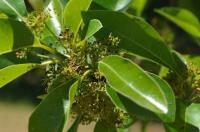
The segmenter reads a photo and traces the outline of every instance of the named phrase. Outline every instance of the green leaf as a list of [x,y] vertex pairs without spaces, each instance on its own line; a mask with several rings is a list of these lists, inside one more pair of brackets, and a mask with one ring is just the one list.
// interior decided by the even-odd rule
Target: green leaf
[[87,31],[85,38],[86,39],[90,38],[91,37],[103,27],[100,21],[96,19],[92,19],[94,20],[90,20]]
[[170,7],[163,7],[165,8],[158,9],[155,11],[159,14],[165,17],[180,27],[184,30],[191,35],[195,37],[200,38],[200,23],[197,17],[188,10],[180,8]]
[[198,0],[178,0],[178,5],[179,7],[187,9],[191,11],[200,19],[200,9],[199,11],[200,7],[200,1]]
[[68,93],[69,89],[73,83],[74,83],[75,79],[73,79],[60,85],[49,93],[46,98],[42,101],[36,109],[31,116],[29,120],[29,132],[61,132],[63,128],[64,123],[67,117],[66,116],[66,112],[68,105],[69,107],[68,97]]
[[116,11],[121,10],[128,6],[131,2],[133,0],[94,0],[94,2],[95,2],[103,7],[107,9]]
[[140,16],[141,16],[144,9],[148,1],[146,0],[134,0],[132,3],[131,9],[132,8],[135,14],[135,15]]
[[150,120],[155,119],[153,120],[158,120],[159,117],[163,122],[173,122],[175,119],[176,105],[175,101],[175,97],[171,87],[163,80],[158,77],[158,76],[151,73],[150,74],[153,78],[159,85],[162,90],[163,93],[165,93],[165,96],[167,100],[168,106],[169,111],[165,114],[159,114],[155,115],[155,114],[142,108],[138,108],[140,107],[138,106],[130,101],[130,100],[126,98],[121,96],[115,92],[112,88],[108,86],[106,89],[106,91],[108,95],[116,106],[123,110],[128,112],[129,113],[134,116],[136,116],[140,118]]
[[157,63],[163,64],[165,66],[180,74],[181,76],[182,72],[179,68],[176,64],[173,58],[169,49],[165,44],[161,37],[159,35],[153,28],[143,20],[139,18],[134,16],[132,17],[131,18],[122,13],[109,11],[90,11],[86,12],[83,12],[84,23],[88,23],[91,19],[96,19],[100,20],[103,26],[103,28],[100,33],[103,37],[107,37],[110,33],[113,33],[113,35],[120,38],[121,40],[119,44],[120,48],[137,55],[139,55],[143,57],[151,60]]
[[18,77],[33,69],[34,67],[35,69],[37,65],[35,64],[29,63],[31,64],[21,64],[13,65],[6,67],[2,69],[0,69],[0,88],[4,86]]
[[175,117],[176,111],[176,106],[175,97],[174,93],[172,89],[167,82],[161,79],[161,78],[154,74],[150,73],[150,74],[153,78],[159,85],[162,90],[163,94],[164,93],[167,100],[168,106],[168,112],[165,114],[158,114],[159,117],[165,122],[174,122],[176,115]]
[[126,107],[124,105],[119,96],[113,89],[112,87],[111,89],[111,87],[107,85],[106,90],[107,95],[109,96],[111,100],[115,105],[116,106],[121,109],[128,112]]
[[46,10],[50,15],[50,17],[48,21],[47,20],[46,24],[51,31],[57,36],[59,36],[63,28],[64,28],[63,23],[63,8],[62,4],[60,0],[52,0],[49,4]]
[[152,111],[156,113],[167,113],[168,111],[167,101],[165,96],[158,84],[153,80],[151,76],[150,76],[146,73],[139,67],[135,64],[128,60],[118,56],[107,56],[109,57],[105,57],[102,61],[100,61],[98,66],[100,71],[106,78],[109,85],[115,90],[121,94],[125,96],[137,104]]
[[10,52],[17,49],[22,48],[29,46],[32,46],[34,43],[34,37],[30,30],[25,26],[25,24],[18,21],[13,20],[9,19],[6,19],[0,18],[0,51],[0,55],[5,53]]
[[186,108],[185,119],[186,122],[197,127],[197,129],[198,127],[200,131],[200,104],[196,104],[194,103],[192,104],[188,107]]
[[185,58],[189,64],[190,63],[191,63],[200,68],[200,56],[198,55],[186,55]]
[[64,25],[73,31],[76,37],[76,35],[82,22],[81,11],[85,11],[89,8],[92,1],[93,0],[86,0],[82,1],[78,0],[70,0],[67,4],[64,10]]
[[[79,86],[80,79],[78,80],[73,84],[72,85],[70,88],[69,93],[69,98],[68,103],[69,107],[68,105],[66,112],[67,117],[71,117],[70,116],[72,105],[74,103],[74,99],[78,88]],[[66,123],[66,125],[69,121],[69,118],[67,118]]]
[[1,0],[0,3],[0,11],[10,16],[15,16],[16,18],[16,16],[23,20],[23,16],[26,16],[27,14],[27,13],[24,1],[23,0],[17,1],[19,0]]
[[77,132],[80,121],[80,116],[78,116],[75,121],[76,122],[73,122],[72,126],[66,131],[68,132]]
[[172,53],[173,57],[176,62],[177,66],[179,66],[179,68],[180,68],[182,72],[186,72],[187,70],[187,62],[185,58],[183,57],[185,56],[183,56],[179,53],[174,50],[172,50]]

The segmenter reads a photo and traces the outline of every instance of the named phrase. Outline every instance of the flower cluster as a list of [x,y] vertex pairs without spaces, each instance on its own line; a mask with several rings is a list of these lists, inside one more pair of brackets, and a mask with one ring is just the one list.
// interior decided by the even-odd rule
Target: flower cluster
[[172,87],[174,91],[177,98],[183,99],[188,102],[190,103],[193,102],[200,102],[200,69],[196,67],[196,66],[192,64],[188,64],[188,68],[187,75],[185,78],[181,78],[176,75],[175,73],[171,72],[164,78]]
[[118,53],[118,48],[120,40],[116,37],[114,37],[111,33],[108,38],[104,40],[96,40],[92,42],[84,42],[84,45],[80,46],[75,46],[71,43],[73,39],[70,38],[74,36],[70,34],[68,30],[60,35],[60,41],[64,46],[66,50],[66,54],[69,56],[65,60],[56,65],[51,65],[47,72],[47,78],[51,81],[48,81],[48,87],[52,87],[53,84],[58,78],[63,81],[64,80],[66,81],[74,77],[83,75],[86,71],[90,70],[91,72],[85,76],[81,83],[76,95],[75,100],[72,107],[72,111],[73,115],[77,115],[81,116],[81,124],[88,124],[94,121],[101,121],[105,122],[109,126],[113,126],[122,127],[124,122],[127,118],[127,114],[115,106],[107,95],[106,92],[106,81],[104,77],[100,75],[97,68],[98,62],[105,56]]

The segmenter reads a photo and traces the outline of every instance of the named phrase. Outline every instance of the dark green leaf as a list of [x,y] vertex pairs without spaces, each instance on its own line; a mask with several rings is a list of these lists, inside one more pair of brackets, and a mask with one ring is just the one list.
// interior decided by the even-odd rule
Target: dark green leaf
[[26,53],[26,58],[20,59],[21,58],[17,58],[16,52],[11,52],[1,55],[0,56],[0,69],[4,68],[11,65],[20,64],[31,63],[40,64],[41,62],[42,61],[38,58],[34,56],[30,53]]
[[100,71],[106,78],[109,85],[115,90],[128,98],[139,105],[152,111],[158,113],[167,113],[168,111],[167,101],[165,96],[162,90],[159,86],[151,77],[135,64],[131,62],[131,61],[118,56],[107,56],[109,57],[105,57],[102,61],[100,61],[98,66]]
[[192,104],[188,107],[186,108],[185,119],[186,122],[197,127],[197,129],[198,127],[200,131],[200,104],[196,104],[194,103]]
[[74,79],[60,85],[49,93],[46,98],[42,101],[33,113],[30,118],[29,123],[29,132],[61,132],[63,128],[64,123],[67,117],[66,116],[66,111],[69,105],[68,98],[68,93],[69,89],[74,82],[76,80]]
[[116,11],[121,10],[128,6],[131,2],[133,0],[94,0],[94,2],[95,2],[103,7],[107,9]]
[[31,70],[37,66],[38,65],[34,64],[30,63],[31,64],[21,64],[13,65],[6,67],[2,69],[0,69],[0,88],[4,86],[18,77]]
[[73,122],[72,126],[69,128],[67,132],[77,132],[80,121],[80,117],[77,117],[75,121],[76,122]]
[[188,10],[180,8],[170,7],[164,7],[166,8],[157,9],[156,12],[165,17],[180,27],[191,35],[195,37],[200,38],[200,23],[197,17]]
[[200,7],[200,1],[198,0],[178,0],[178,5],[179,7],[187,9],[191,11],[200,19],[200,9],[199,11]]
[[181,70],[184,76],[187,71],[187,62],[183,56],[179,53],[174,50],[172,50],[172,55],[176,63],[180,70],[180,72]]
[[119,37],[121,40],[119,46],[123,49],[130,52],[141,56],[154,61],[170,68],[181,75],[182,73],[179,68],[176,64],[174,60],[168,47],[167,47],[162,39],[156,31],[148,24],[143,20],[137,17],[133,17],[131,18],[127,16],[122,13],[109,11],[89,11],[87,12],[83,12],[83,16],[85,23],[87,23],[92,19],[96,19],[100,20],[103,26],[103,30],[101,30],[102,35],[107,38],[108,34],[113,33],[115,37]]

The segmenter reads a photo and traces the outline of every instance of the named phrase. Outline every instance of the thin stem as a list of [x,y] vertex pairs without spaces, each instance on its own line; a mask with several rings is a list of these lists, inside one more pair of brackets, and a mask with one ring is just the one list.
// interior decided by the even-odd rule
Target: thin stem
[[81,82],[90,72],[92,72],[91,68],[90,70],[88,70],[85,72],[84,73],[81,78]]
[[145,121],[141,122],[142,126],[141,128],[141,132],[146,132],[147,123],[148,122]]
[[35,46],[46,50],[53,54],[56,54],[57,52],[57,51],[49,47],[42,44]]

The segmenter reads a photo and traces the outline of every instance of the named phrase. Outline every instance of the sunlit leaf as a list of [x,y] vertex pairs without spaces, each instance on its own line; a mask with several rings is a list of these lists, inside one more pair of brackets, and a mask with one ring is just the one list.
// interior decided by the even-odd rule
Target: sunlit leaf
[[91,37],[103,27],[100,21],[96,19],[94,19],[90,21],[88,27],[87,32],[85,38],[86,39],[87,39]]
[[32,64],[21,64],[13,65],[6,67],[2,69],[0,69],[0,88],[4,86],[18,77],[26,73],[27,72],[28,72],[37,66],[38,65],[34,64],[30,63]]
[[23,20],[23,17],[27,15],[27,13],[24,1],[22,0],[0,0],[0,11],[8,15],[14,17],[12,16],[17,17],[18,17]]
[[192,104],[188,107],[186,108],[185,119],[186,122],[197,127],[197,129],[198,127],[200,131],[200,115],[199,117],[200,113],[200,104],[196,104],[194,103]]
[[82,1],[78,0],[70,0],[67,4],[64,10],[64,24],[67,28],[71,29],[74,33],[76,35],[82,22],[81,11],[86,11],[89,7],[92,1],[93,0],[86,0]]
[[98,66],[100,71],[106,78],[109,85],[115,90],[119,93],[125,96],[131,100],[139,105],[152,111],[156,113],[167,113],[168,111],[167,101],[165,96],[162,90],[158,84],[147,74],[140,68],[137,65],[126,59],[124,59],[118,56],[108,56],[103,59],[103,60],[99,62],[99,66]]
[[34,44],[34,37],[30,30],[25,26],[25,24],[18,21],[13,20],[9,19],[6,19],[0,18],[0,51],[0,55],[5,53],[10,52],[17,49],[26,47],[31,46]]
[[94,2],[95,2],[103,7],[107,9],[116,11],[121,10],[128,6],[131,2],[133,0],[94,0]]

